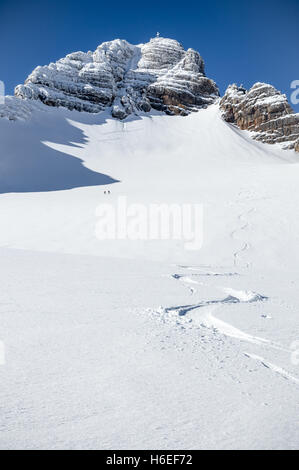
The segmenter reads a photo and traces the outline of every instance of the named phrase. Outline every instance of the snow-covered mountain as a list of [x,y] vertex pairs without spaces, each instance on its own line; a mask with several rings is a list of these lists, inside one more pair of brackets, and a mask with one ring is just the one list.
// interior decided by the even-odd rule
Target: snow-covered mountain
[[[215,82],[206,77],[204,62],[199,53],[191,48],[186,51],[177,40],[157,37],[144,44],[134,45],[119,39],[103,43],[93,52],[75,52],[47,66],[39,66],[27,78],[24,85],[18,85],[15,90],[16,99],[7,96],[5,105],[0,106],[0,117],[6,117],[10,119],[25,118],[31,115],[32,109],[29,102],[40,102],[52,107],[63,107],[73,110],[99,113],[109,108],[112,116],[121,120],[130,115],[156,110],[173,115],[178,114],[183,116],[202,108],[206,108],[217,101],[219,97],[219,91]],[[253,132],[253,138],[266,143],[280,143],[285,148],[299,150],[299,115],[294,113],[285,96],[269,84],[257,83],[247,92],[242,86],[230,85],[220,103],[225,121],[236,125],[242,129],[247,129]],[[19,97],[25,102],[20,104]]]
[[44,67],[37,67],[28,78],[24,85],[17,86],[15,92],[16,96],[27,99],[37,99],[50,106],[62,106],[80,111],[97,112],[104,110],[108,106],[112,106],[112,116],[122,119],[135,111],[149,111],[153,108],[173,114],[187,114],[189,110],[205,107],[215,101],[219,94],[216,84],[205,76],[203,60],[197,51],[190,49],[186,50],[175,40],[157,37],[145,44],[134,46],[125,41],[119,39],[101,44],[94,52],[75,52],[56,62]]
[[[102,96],[110,97],[107,103],[95,101],[101,87],[91,82],[99,75],[90,71],[88,80],[78,79],[81,62],[66,66],[68,59],[45,68],[45,82],[38,85],[30,81],[25,85],[24,97],[7,97],[0,111],[0,269],[0,348],[5,351],[5,360],[0,356],[0,395],[1,409],[0,448],[11,449],[294,449],[298,447],[298,339],[299,191],[299,155],[290,149],[282,151],[281,144],[267,145],[253,139],[255,126],[264,126],[257,110],[251,122],[249,117],[257,105],[269,122],[290,111],[283,96],[273,92],[276,109],[256,87],[262,103],[250,99],[253,93],[231,87],[220,105],[215,93],[192,92],[192,86],[205,83],[201,59],[196,53],[186,52],[175,42],[158,38],[136,49],[144,51],[137,63],[135,46],[120,47],[119,70],[108,51],[102,69],[89,52],[88,70],[110,70]],[[95,234],[99,205],[117,207],[120,196],[126,198],[128,203],[145,209],[152,203],[171,205],[198,204],[203,205],[203,247],[189,252],[181,239],[98,239]],[[152,99],[151,87],[158,87],[161,79],[168,94],[186,89],[193,95],[192,104],[165,102],[165,93],[159,95],[160,105]],[[123,111],[122,96],[131,102],[130,114],[122,120],[112,116],[117,106]],[[102,107],[100,112],[77,111],[71,103]],[[38,89],[53,100],[48,107],[33,93]],[[137,84],[148,74],[154,80],[141,92]],[[159,44],[172,45],[165,56],[157,52]],[[116,41],[100,50],[110,51],[124,42]],[[143,99],[152,106],[149,111],[138,106]],[[178,86],[186,67],[193,68]],[[90,97],[80,89],[90,85]],[[160,71],[157,60],[164,62]]]

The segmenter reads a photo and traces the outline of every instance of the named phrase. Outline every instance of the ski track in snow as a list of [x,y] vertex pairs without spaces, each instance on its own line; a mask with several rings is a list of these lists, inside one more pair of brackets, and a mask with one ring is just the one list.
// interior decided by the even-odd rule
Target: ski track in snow
[[289,372],[282,368],[274,364],[269,362],[263,358],[259,356],[254,354],[244,353],[245,356],[249,358],[253,359],[259,362],[266,368],[272,370],[272,371],[288,380],[290,380],[297,384],[299,384],[299,379],[290,374]]
[[[194,280],[189,276],[182,275],[178,274],[173,274],[172,277],[182,282],[184,286],[188,288],[190,290],[191,294],[194,294],[196,291],[195,287],[192,287],[192,283],[194,285],[203,284]],[[191,287],[190,285],[191,283]]]
[[[271,349],[289,353],[290,350],[277,343],[261,337],[251,335],[218,318],[214,314],[215,310],[222,305],[233,304],[242,304],[268,301],[268,297],[249,290],[238,290],[231,288],[223,288],[222,290],[228,295],[225,297],[202,301],[191,304],[167,307],[161,307],[152,313],[164,322],[169,322],[184,327],[189,327],[208,328],[215,334],[236,339],[240,341],[244,341],[259,346],[265,346]],[[172,278],[180,282],[194,294],[197,290],[191,285],[205,285],[197,279],[216,277],[231,277],[240,275],[223,267],[218,267],[211,270],[212,266],[186,266],[178,265],[180,269],[195,271],[190,274],[173,273]],[[296,383],[299,383],[298,379],[282,368],[281,368],[255,354],[243,353],[248,357],[259,361],[263,366],[268,368],[277,374]],[[241,229],[243,230],[248,226],[247,222]]]
[[[194,304],[166,307],[160,307],[158,313],[168,320],[181,324],[191,323],[196,326],[206,327],[225,336],[231,337],[257,344],[266,344],[278,349],[282,347],[263,338],[252,336],[215,317],[212,313],[218,306],[226,304],[247,303],[266,301],[267,297],[251,291],[240,291],[229,288],[222,290],[228,295],[222,299],[213,299],[199,302]],[[177,280],[186,282],[186,278],[191,279],[185,275],[174,274],[172,277]],[[227,273],[226,275],[231,276],[233,273]],[[225,275],[223,272],[216,275]]]
[[[174,273],[171,277],[183,283],[183,285],[189,289],[192,294],[196,292],[194,285],[204,285],[204,283],[197,278],[212,277],[225,277],[236,276],[240,275],[236,272],[228,272],[208,271],[197,273],[193,273],[190,275]],[[200,268],[191,267],[177,266],[184,269],[197,270]]]
[[[236,240],[240,240],[237,236],[237,232],[242,232],[248,228],[249,227],[249,223],[246,218],[246,216],[250,215],[252,212],[256,211],[256,208],[251,208],[238,216],[238,220],[242,223],[241,227],[238,228],[231,232],[231,237]],[[242,247],[236,251],[235,251],[233,255],[234,259],[234,266],[238,266],[239,265],[239,261],[238,260],[241,254],[249,250],[250,249],[250,245],[248,242],[244,242]],[[248,262],[247,261],[246,266],[248,268],[250,267],[250,263]]]
[[[233,230],[230,234],[232,239],[238,241],[242,241],[237,234],[239,233],[241,235],[250,225],[250,224],[247,218],[250,214],[256,211],[256,207],[251,207],[238,215],[238,221],[240,222],[241,226]],[[237,203],[244,203],[260,200],[265,198],[259,198],[254,192],[247,190],[241,190],[238,195]],[[249,250],[251,246],[249,242],[244,241],[242,246],[237,250],[233,253],[234,266],[241,266],[239,259],[241,258],[241,254]],[[245,264],[245,268],[249,268],[251,265],[250,261]]]
[[[291,351],[277,343],[261,337],[251,335],[216,317],[213,312],[220,306],[227,304],[238,304],[268,301],[267,297],[251,291],[236,290],[231,288],[227,288],[223,291],[229,295],[222,299],[214,299],[186,305],[167,307],[160,307],[152,313],[162,321],[176,324],[184,328],[188,327],[209,328],[214,334],[232,338],[259,346],[265,346],[271,349],[288,353]],[[243,353],[247,357],[253,359],[261,363],[265,367],[271,370],[275,373],[299,385],[299,380],[287,371],[255,354]],[[174,274],[172,277],[177,280],[185,282],[197,282],[189,277],[182,274]],[[223,275],[232,276],[238,273],[214,273],[214,275]],[[200,268],[190,267],[186,266],[185,269],[190,269],[195,270]],[[198,275],[204,275],[203,273]]]
[[[188,327],[207,328],[215,334],[232,338],[259,346],[263,346],[275,350],[289,353],[290,350],[277,343],[264,338],[252,335],[241,330],[215,316],[214,312],[218,308],[224,305],[235,304],[243,304],[268,301],[268,297],[249,290],[238,290],[231,288],[224,288],[223,290],[227,295],[223,298],[217,298],[184,305],[165,307],[159,307],[153,314],[158,317],[161,321],[173,323],[184,328]],[[177,265],[178,269],[191,272],[190,274],[182,273],[176,273],[172,274],[172,278],[180,282],[190,291],[192,295],[196,292],[196,285],[205,286],[203,279],[207,281],[217,277],[231,278],[241,275],[234,270],[230,270],[223,266],[201,265],[197,266]],[[275,373],[299,385],[299,380],[284,369],[270,362],[255,354],[242,353],[247,357],[255,360]],[[238,219],[241,225],[230,233],[231,238],[240,242],[240,234],[243,234],[250,225],[247,217],[252,213],[256,211],[256,207],[251,207],[238,215]],[[240,255],[250,249],[250,242],[244,241],[242,247],[233,253],[234,267],[243,267],[240,263]],[[238,202],[248,201],[252,201],[256,195],[249,191],[241,191],[238,195]],[[249,261],[244,265],[247,269],[252,265]]]

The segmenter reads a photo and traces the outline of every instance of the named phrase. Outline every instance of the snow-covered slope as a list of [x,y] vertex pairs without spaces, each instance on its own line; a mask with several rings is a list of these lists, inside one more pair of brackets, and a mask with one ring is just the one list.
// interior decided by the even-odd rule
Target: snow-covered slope
[[[134,116],[121,121],[112,118],[109,110],[96,115],[59,108],[36,109],[29,119],[16,121],[0,120],[1,218],[0,312],[1,318],[0,340],[5,344],[6,364],[0,366],[1,448],[166,448],[223,448],[282,448],[295,449],[298,445],[298,392],[299,374],[296,351],[299,334],[297,285],[299,256],[298,239],[298,158],[295,153],[252,141],[249,134],[229,126],[222,118],[217,104],[186,117],[165,115],[159,112]],[[118,196],[125,196],[128,202],[146,205],[150,203],[202,203],[204,208],[204,241],[201,250],[187,252],[181,240],[121,240],[99,241],[95,235],[97,205],[101,203],[117,204]]]

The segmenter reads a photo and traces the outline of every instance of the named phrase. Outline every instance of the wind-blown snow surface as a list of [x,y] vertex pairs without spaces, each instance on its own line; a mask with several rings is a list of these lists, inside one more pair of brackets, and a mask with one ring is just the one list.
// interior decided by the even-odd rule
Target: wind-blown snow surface
[[[1,448],[60,448],[81,449],[98,448],[229,449],[234,448],[293,449],[299,446],[298,414],[299,366],[295,364],[293,342],[299,339],[298,314],[298,246],[299,168],[295,153],[260,144],[222,122],[216,105],[183,118],[157,115],[134,117],[122,122],[111,119],[108,114],[89,115],[58,109],[34,113],[28,122],[0,121],[1,175],[0,218],[1,276],[0,307],[1,323],[0,338],[5,344],[7,364],[0,366]],[[127,196],[129,202],[204,203],[204,244],[200,251],[185,251],[183,241],[98,241],[95,236],[95,208],[102,202],[115,202],[120,194]],[[44,160],[37,173],[35,169],[39,159]]]

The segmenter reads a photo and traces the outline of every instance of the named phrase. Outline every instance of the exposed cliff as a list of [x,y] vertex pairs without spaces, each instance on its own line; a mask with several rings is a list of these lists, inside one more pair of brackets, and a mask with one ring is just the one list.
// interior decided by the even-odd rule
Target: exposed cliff
[[211,105],[220,94],[214,81],[205,76],[204,63],[199,53],[192,49],[186,50],[175,40],[158,37],[145,44],[134,46],[125,41],[119,39],[101,44],[94,52],[75,52],[47,66],[37,67],[27,79],[24,85],[16,86],[15,95],[20,98],[41,101],[48,106],[63,106],[69,109],[90,112],[99,112],[111,105],[113,116],[122,119],[136,111],[149,111],[153,108],[171,114],[187,114],[191,111]]
[[257,83],[248,91],[242,87],[235,85],[230,85],[220,103],[220,107],[223,113],[223,117],[227,122],[236,124],[240,129],[252,131],[255,139],[263,142],[272,144],[277,143],[282,143],[284,148],[299,150],[299,114],[295,114],[288,102],[286,95],[282,94],[272,86],[264,83]]

